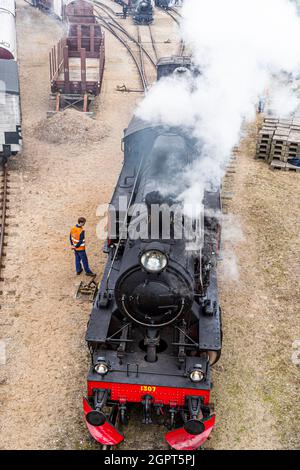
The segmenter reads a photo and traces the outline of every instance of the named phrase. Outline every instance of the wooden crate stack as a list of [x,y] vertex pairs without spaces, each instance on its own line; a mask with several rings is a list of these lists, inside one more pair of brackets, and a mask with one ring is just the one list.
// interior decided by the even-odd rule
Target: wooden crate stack
[[299,156],[300,158],[300,118],[287,119],[265,118],[263,124],[262,128],[259,132],[258,137],[256,153],[256,158],[263,159],[267,161],[270,164],[272,168],[284,169],[289,170],[289,169],[300,170],[300,168],[290,165],[289,160]]
[[267,160],[269,155],[270,155],[270,151],[274,133],[276,129],[276,123],[265,123],[265,121],[263,127],[259,132],[257,146],[256,157],[258,158]]

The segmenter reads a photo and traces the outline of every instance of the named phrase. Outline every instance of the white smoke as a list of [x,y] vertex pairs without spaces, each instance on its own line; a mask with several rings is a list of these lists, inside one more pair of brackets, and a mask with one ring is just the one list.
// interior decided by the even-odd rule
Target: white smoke
[[[149,92],[136,111],[136,115],[145,120],[170,126],[178,125],[189,129],[199,142],[199,158],[184,176],[189,181],[188,188],[181,197],[186,202],[199,202],[207,185],[219,185],[233,147],[239,143],[243,123],[254,119],[258,99],[268,88],[273,108],[286,114],[294,111],[298,105],[298,100],[292,90],[294,80],[300,69],[300,20],[297,14],[295,3],[289,0],[185,0],[182,10],[181,34],[192,54],[193,60],[203,73],[191,85],[190,79],[171,77],[160,80]],[[287,71],[290,80],[282,86],[280,82],[274,86],[275,78],[282,71]]]
[[221,216],[222,230],[222,245],[221,256],[222,262],[220,266],[221,271],[224,277],[229,281],[236,282],[239,280],[240,270],[238,259],[236,255],[236,246],[245,242],[246,240],[244,235],[239,221],[237,217],[231,214],[223,215]]
[[299,115],[299,98],[297,95],[297,90],[298,86],[297,82],[291,81],[288,86],[280,81],[275,79],[270,85],[268,92],[268,95],[270,95],[270,99],[268,105],[267,112],[270,114],[281,117],[281,118],[288,117],[294,114]]

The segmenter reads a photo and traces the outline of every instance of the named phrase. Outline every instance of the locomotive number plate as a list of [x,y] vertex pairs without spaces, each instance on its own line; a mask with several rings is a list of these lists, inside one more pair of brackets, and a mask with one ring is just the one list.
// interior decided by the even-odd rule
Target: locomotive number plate
[[154,386],[148,386],[144,385],[142,386],[141,387],[141,391],[146,392],[154,392],[156,391],[156,387]]

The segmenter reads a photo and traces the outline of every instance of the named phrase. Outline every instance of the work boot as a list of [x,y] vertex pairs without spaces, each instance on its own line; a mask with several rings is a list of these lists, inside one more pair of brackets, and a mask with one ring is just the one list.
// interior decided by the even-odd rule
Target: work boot
[[89,272],[85,274],[88,276],[95,277],[96,275],[96,274],[92,272]]
[[83,270],[80,271],[75,274],[80,275],[81,274]]

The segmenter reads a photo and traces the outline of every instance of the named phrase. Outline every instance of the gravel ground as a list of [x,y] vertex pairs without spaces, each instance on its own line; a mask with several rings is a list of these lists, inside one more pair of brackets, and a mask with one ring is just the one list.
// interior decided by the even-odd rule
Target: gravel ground
[[[68,245],[68,232],[80,214],[87,217],[87,244],[91,267],[100,275],[105,261],[94,229],[100,219],[96,214],[97,206],[109,202],[122,162],[120,139],[140,95],[117,92],[116,87],[123,84],[131,88],[139,88],[140,84],[133,63],[116,40],[106,33],[106,66],[102,94],[98,104],[96,119],[84,133],[76,115],[69,113],[66,117],[66,139],[56,133],[56,121],[45,121],[48,105],[49,83],[48,51],[60,38],[63,31],[59,22],[35,10],[22,0],[18,0],[18,32],[23,121],[24,153],[11,161],[11,218],[4,277],[0,326],[0,337],[7,343],[7,364],[0,367],[0,449],[69,449],[98,448],[90,439],[82,419],[81,397],[84,393],[88,358],[84,339],[91,304],[73,299],[78,280],[74,275],[73,256]],[[233,184],[234,197],[230,205],[231,218],[227,223],[227,240],[220,271],[224,334],[224,352],[214,374],[213,400],[216,404],[218,423],[208,447],[216,449],[266,449],[299,448],[299,369],[291,361],[293,340],[300,339],[299,302],[299,234],[300,206],[297,198],[299,190],[299,174],[273,172],[262,162],[254,161],[255,131],[250,128],[249,136],[243,143]],[[177,26],[163,13],[159,11],[153,29],[160,55],[168,55],[178,49]],[[163,428],[129,427],[125,448],[162,448]],[[243,233],[230,237],[232,221]],[[86,132],[95,137],[87,142]],[[96,125],[99,130],[99,139],[95,133]],[[72,126],[79,130],[72,135]],[[137,28],[130,26],[134,35]],[[237,274],[234,259],[239,267]]]
[[[224,346],[222,359],[216,369],[214,380],[214,392],[218,424],[210,445],[218,449],[276,449],[299,448],[299,424],[300,420],[299,399],[299,367],[292,363],[293,342],[300,338],[299,285],[299,260],[300,206],[295,196],[299,190],[299,173],[289,173],[270,170],[265,162],[254,160],[255,148],[255,127],[249,130],[249,137],[243,142],[237,162],[233,188],[234,196],[230,206],[231,217],[225,227],[232,236],[232,221],[240,228],[243,235],[238,243],[225,242],[225,256],[220,268],[221,301],[223,309]],[[236,280],[229,276],[225,265],[227,252],[233,252],[238,264],[239,273]]]

